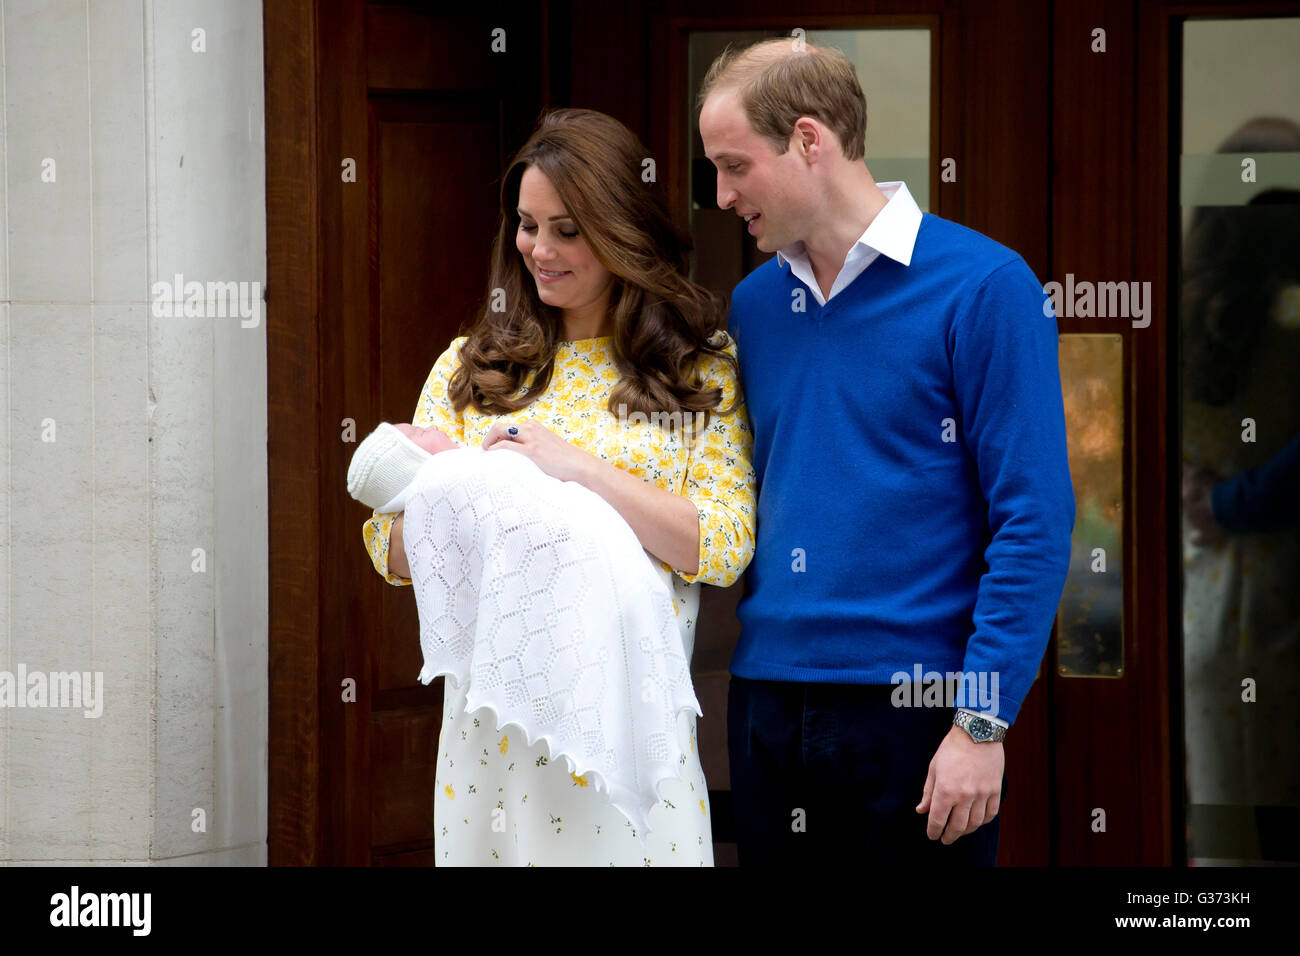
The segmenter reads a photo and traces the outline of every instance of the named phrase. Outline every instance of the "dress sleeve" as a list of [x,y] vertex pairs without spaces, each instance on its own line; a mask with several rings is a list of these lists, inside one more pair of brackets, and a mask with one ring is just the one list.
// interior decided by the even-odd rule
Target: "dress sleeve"
[[[755,545],[756,477],[752,462],[753,435],[742,393],[734,411],[727,415],[711,414],[709,424],[694,441],[686,469],[683,492],[697,507],[700,543],[699,566],[695,574],[686,574],[674,568],[674,573],[687,583],[701,582],[725,588],[736,581],[752,560]],[[731,366],[719,358],[710,355],[705,384],[723,388],[721,407],[729,406],[742,388]],[[729,341],[724,350],[734,357],[736,353],[735,341]]]
[[[459,445],[465,444],[463,415],[454,410],[447,394],[447,384],[459,361],[459,350],[466,338],[456,338],[434,365],[422,389],[411,424],[421,427],[436,427],[445,433]],[[377,572],[393,585],[410,585],[411,581],[391,573],[388,568],[388,552],[392,526],[398,515],[374,513],[365,523],[362,530],[364,543]]]

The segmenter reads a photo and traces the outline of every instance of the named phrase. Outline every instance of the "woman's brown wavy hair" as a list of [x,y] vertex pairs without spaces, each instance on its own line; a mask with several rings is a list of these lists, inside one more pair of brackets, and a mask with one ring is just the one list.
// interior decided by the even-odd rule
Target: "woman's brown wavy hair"
[[[642,181],[643,163],[650,155],[635,135],[612,116],[586,109],[555,109],[544,116],[537,130],[517,153],[502,180],[500,221],[492,249],[488,292],[467,332],[460,354],[460,364],[448,383],[448,394],[457,412],[470,403],[482,414],[501,414],[528,406],[548,388],[563,330],[561,311],[542,302],[515,243],[520,220],[517,207],[523,172],[532,165],[546,175],[596,259],[611,273],[612,353],[621,377],[611,391],[607,407],[617,417],[620,404],[630,413],[681,412],[680,421],[705,424],[723,396],[720,387],[706,389],[694,366],[705,355],[721,356],[738,376],[736,359],[724,352],[726,337],[709,342],[721,330],[722,310],[718,296],[687,278],[691,238],[672,221],[658,185]],[[537,370],[527,394],[519,394],[530,371]],[[737,387],[733,404],[717,414],[730,414],[741,397]],[[503,291],[504,311],[492,311],[502,296]]]

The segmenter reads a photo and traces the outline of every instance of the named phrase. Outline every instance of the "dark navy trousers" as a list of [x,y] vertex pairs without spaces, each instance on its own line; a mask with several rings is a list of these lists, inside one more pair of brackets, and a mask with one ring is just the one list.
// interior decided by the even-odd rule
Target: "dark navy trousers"
[[[926,837],[927,815],[914,811],[922,797],[930,761],[952,725],[953,709],[945,707],[894,707],[890,701],[895,685],[830,684],[750,680],[732,675],[729,682],[727,722],[732,796],[740,866],[824,862],[955,868],[995,865],[1002,803],[994,819],[949,845]],[[804,832],[795,830],[796,810],[803,810]],[[1007,794],[1003,773],[1002,802]]]

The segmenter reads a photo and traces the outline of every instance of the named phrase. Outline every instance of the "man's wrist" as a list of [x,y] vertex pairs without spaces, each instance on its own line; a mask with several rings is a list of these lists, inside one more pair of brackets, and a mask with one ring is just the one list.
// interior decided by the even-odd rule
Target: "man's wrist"
[[984,713],[968,708],[956,708],[957,711],[969,713],[977,717],[981,717],[998,726],[1009,729],[1010,724],[1001,718],[988,713]]
[[973,743],[980,744],[1002,742],[1005,738],[1009,725],[1003,720],[964,708],[959,708],[954,711],[952,723],[954,727],[960,729]]

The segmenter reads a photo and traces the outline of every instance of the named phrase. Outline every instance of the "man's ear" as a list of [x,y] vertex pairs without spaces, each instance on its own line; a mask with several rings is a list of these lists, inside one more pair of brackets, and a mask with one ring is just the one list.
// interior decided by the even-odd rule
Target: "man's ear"
[[826,146],[824,128],[815,117],[801,116],[796,120],[792,135],[792,147],[798,150],[811,161],[816,161],[821,151]]

